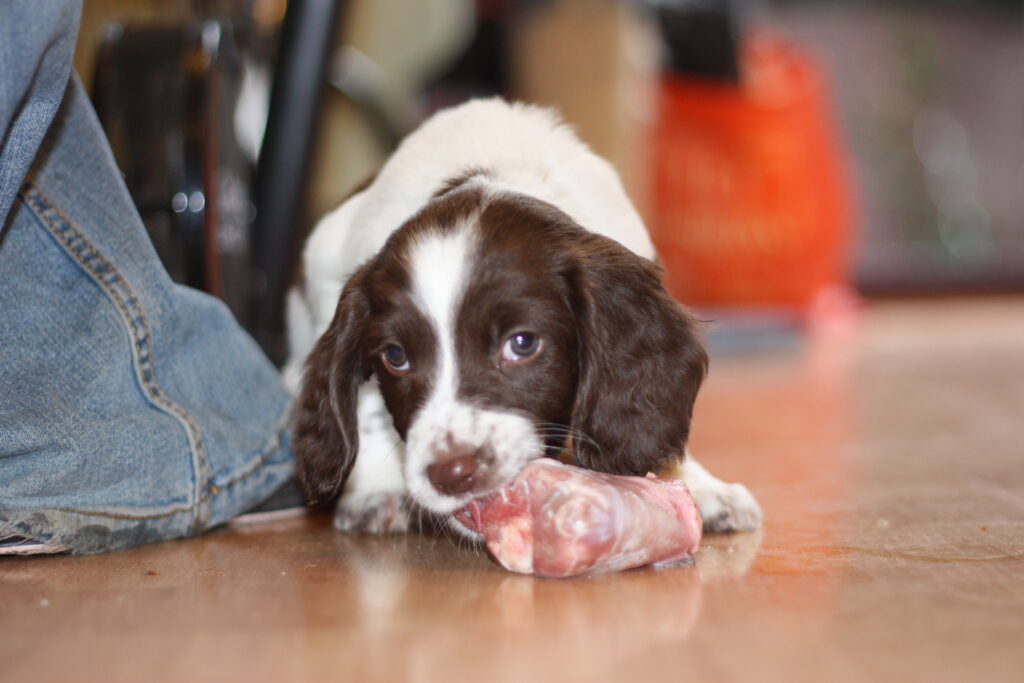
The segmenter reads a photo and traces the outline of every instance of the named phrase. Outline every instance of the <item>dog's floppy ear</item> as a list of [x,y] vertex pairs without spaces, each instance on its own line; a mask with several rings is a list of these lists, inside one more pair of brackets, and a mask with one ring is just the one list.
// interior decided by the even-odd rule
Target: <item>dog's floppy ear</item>
[[297,476],[311,505],[324,506],[336,498],[351,471],[359,446],[357,411],[359,386],[370,377],[370,367],[365,358],[362,345],[369,315],[369,305],[364,289],[365,267],[351,276],[344,288],[329,328],[318,340],[306,361],[300,390],[296,402],[293,440],[297,466]]
[[580,464],[600,471],[640,475],[659,471],[667,464],[682,457],[688,437],[694,399],[707,371],[707,356],[698,333],[696,321],[663,289],[660,267],[636,255],[610,239],[588,233],[582,244],[571,286],[579,339],[580,371],[572,426],[579,437],[575,439],[576,458]]

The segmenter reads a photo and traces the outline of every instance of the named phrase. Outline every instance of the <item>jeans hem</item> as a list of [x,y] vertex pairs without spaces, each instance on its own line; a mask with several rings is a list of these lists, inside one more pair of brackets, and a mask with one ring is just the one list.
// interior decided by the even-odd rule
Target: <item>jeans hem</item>
[[[40,542],[66,547],[74,554],[91,554],[126,548],[142,544],[191,536],[219,525],[270,496],[292,473],[288,435],[290,412],[288,408],[263,450],[250,458],[223,482],[205,487],[202,500],[192,505],[157,508],[145,511],[130,507],[118,512],[108,507],[103,511],[60,507],[0,511],[0,538],[9,535],[18,535]],[[208,525],[197,529],[192,522],[197,504],[214,508],[221,514],[214,514]],[[248,484],[251,489],[264,489],[259,496],[245,495],[235,489]],[[255,475],[262,475],[262,481],[253,481]]]

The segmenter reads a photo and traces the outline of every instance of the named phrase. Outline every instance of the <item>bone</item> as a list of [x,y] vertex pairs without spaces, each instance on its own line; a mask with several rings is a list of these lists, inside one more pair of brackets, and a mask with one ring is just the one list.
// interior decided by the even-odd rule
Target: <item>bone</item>
[[528,464],[514,481],[495,494],[473,501],[455,514],[460,521],[481,534],[490,552],[500,565],[513,572],[558,578],[618,571],[652,564],[660,566],[691,563],[701,538],[701,516],[686,486],[679,479],[612,475],[587,470],[541,458]]

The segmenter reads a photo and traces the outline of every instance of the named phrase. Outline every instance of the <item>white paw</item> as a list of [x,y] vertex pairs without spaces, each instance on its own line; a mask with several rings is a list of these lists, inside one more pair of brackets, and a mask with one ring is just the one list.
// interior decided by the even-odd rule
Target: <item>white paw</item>
[[334,517],[334,526],[339,530],[352,533],[380,534],[401,533],[408,531],[412,522],[411,505],[405,493],[401,491],[390,491],[386,492],[347,493],[339,500]]
[[740,484],[729,484],[718,481],[715,485],[703,487],[691,491],[700,511],[703,521],[703,532],[708,533],[718,533],[756,530],[761,526],[763,516],[760,506],[746,487]]

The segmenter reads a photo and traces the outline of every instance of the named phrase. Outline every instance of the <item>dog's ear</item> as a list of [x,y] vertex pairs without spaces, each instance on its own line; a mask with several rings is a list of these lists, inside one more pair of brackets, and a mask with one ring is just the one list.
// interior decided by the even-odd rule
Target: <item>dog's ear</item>
[[611,240],[591,233],[584,238],[570,287],[574,298],[573,307],[578,329],[580,362],[578,385],[572,425],[578,436],[574,441],[577,461],[584,466],[601,471],[640,475],[659,471],[666,465],[682,457],[689,434],[693,403],[707,370],[707,357],[694,319],[667,293],[662,284],[660,268]]
[[296,401],[293,440],[298,479],[311,506],[323,507],[337,497],[352,468],[359,446],[357,411],[359,386],[369,378],[371,370],[362,347],[369,315],[369,305],[364,289],[366,273],[365,267],[351,276],[344,288],[329,328],[318,340],[306,361],[300,390]]

